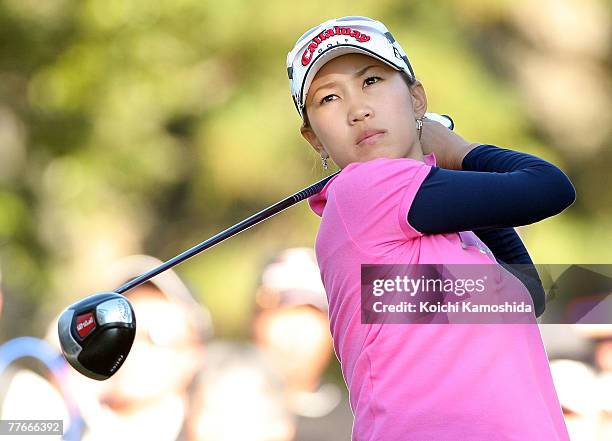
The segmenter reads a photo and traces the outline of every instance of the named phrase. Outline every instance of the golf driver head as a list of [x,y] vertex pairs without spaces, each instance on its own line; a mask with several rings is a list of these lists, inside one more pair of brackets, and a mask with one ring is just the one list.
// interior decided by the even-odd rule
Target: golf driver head
[[64,356],[71,366],[87,377],[98,380],[105,380],[114,374],[121,366],[126,359],[134,341],[136,330],[136,320],[133,308],[127,298],[114,292],[102,292],[90,296],[78,302],[71,305],[61,313],[58,323],[58,329],[60,344]]

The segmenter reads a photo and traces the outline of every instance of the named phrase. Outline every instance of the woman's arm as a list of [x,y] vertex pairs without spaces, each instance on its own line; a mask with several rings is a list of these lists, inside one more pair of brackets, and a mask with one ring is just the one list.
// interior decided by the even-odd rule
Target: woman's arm
[[407,220],[419,231],[430,234],[492,228],[512,227],[529,224],[559,213],[575,200],[575,189],[565,174],[555,166],[535,156],[489,145],[481,145],[467,141],[457,133],[432,120],[424,118],[420,143],[424,153],[435,153],[438,167],[433,167],[417,193]]
[[[517,222],[517,225],[529,223],[542,219],[562,210],[575,199],[575,192],[570,182],[560,170],[541,159],[522,153],[487,145],[483,145],[473,149],[463,157],[462,166],[469,173],[433,168],[421,186],[409,211],[408,220],[415,229],[427,234],[472,230],[491,250],[499,263],[521,280],[530,292],[534,305],[536,316],[540,316],[545,310],[545,295],[541,282],[528,253],[517,233],[511,226],[503,228],[504,222]],[[544,198],[545,202],[540,204],[530,198]],[[538,188],[530,191],[530,186]]]
[[538,317],[545,311],[545,292],[540,279],[526,248],[514,228],[484,228],[475,230],[474,233],[484,242],[494,255],[498,263],[518,278],[528,289],[532,298],[536,317]]
[[499,228],[520,226],[536,222],[559,213],[572,204],[575,199],[575,189],[565,174],[558,168],[546,161],[531,155],[490,145],[481,145],[468,152],[462,160],[463,171],[433,167],[419,189],[408,214],[408,221],[416,230],[426,234],[434,234],[474,230],[484,228]]
[[507,228],[487,228],[477,229],[473,231],[487,246],[498,260],[511,264],[532,264],[532,260],[525,246],[514,228],[509,227]]

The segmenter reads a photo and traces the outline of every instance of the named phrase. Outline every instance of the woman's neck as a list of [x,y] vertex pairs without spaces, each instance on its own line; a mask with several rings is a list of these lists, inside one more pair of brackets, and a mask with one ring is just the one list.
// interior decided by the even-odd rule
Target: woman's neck
[[410,159],[414,159],[419,161],[424,162],[424,154],[422,148],[422,146],[417,141],[417,143],[413,145],[409,152],[405,157]]

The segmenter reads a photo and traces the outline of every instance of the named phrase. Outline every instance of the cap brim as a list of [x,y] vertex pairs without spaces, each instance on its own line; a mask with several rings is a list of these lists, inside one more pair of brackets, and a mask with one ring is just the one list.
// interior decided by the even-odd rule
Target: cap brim
[[306,95],[313,80],[318,71],[328,62],[343,55],[351,53],[358,53],[370,56],[384,63],[398,71],[403,71],[402,67],[395,64],[389,60],[371,51],[359,46],[347,44],[330,47],[322,52],[308,69],[300,93],[302,107],[304,107],[306,100]]

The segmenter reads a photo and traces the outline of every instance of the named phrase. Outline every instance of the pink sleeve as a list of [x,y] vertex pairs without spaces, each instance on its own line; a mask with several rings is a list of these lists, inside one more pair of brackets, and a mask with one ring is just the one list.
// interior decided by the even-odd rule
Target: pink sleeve
[[420,161],[404,158],[398,159],[379,158],[368,162],[351,164],[345,168],[336,181],[334,188],[338,211],[351,238],[362,250],[378,254],[386,252],[386,247],[395,247],[397,242],[424,236],[407,222],[407,214],[420,186],[432,167]]

